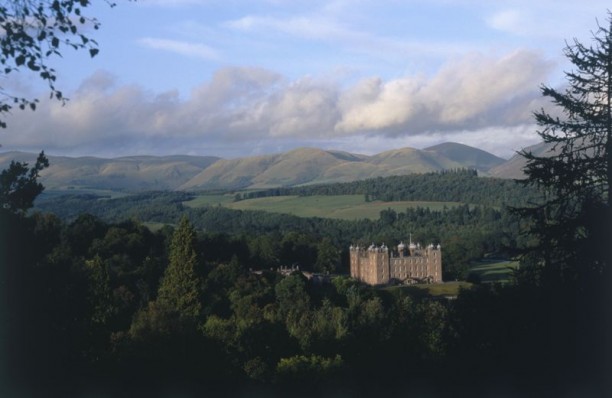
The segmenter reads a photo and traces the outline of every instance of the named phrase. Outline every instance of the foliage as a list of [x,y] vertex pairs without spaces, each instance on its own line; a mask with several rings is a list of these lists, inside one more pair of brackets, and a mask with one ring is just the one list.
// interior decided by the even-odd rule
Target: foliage
[[519,214],[534,220],[530,231],[540,239],[535,254],[545,261],[544,267],[556,268],[555,272],[568,273],[567,278],[574,278],[576,273],[590,273],[588,267],[572,268],[567,266],[587,257],[595,272],[601,272],[610,263],[610,246],[605,241],[604,236],[609,236],[612,225],[612,107],[611,103],[612,83],[612,31],[600,26],[593,38],[594,45],[589,48],[576,40],[565,47],[565,54],[576,69],[565,74],[569,85],[563,92],[543,85],[542,94],[550,99],[563,116],[553,115],[543,109],[535,113],[536,122],[543,128],[538,132],[544,141],[553,145],[553,149],[549,156],[537,156],[527,152],[522,153],[527,160],[525,183],[541,187],[543,196],[536,206],[519,209]]
[[515,205],[524,204],[537,193],[535,190],[519,187],[510,180],[496,178],[478,177],[476,170],[450,170],[439,172],[375,178],[351,182],[283,188],[275,188],[261,191],[245,192],[240,196],[240,200],[258,198],[293,195],[302,196],[309,196],[322,195],[328,196],[345,195],[360,195],[366,198],[366,203],[378,200],[387,202],[392,201],[423,201],[456,202],[494,206]]
[[38,157],[35,164],[32,168],[28,168],[28,163],[24,163],[12,161],[7,169],[0,172],[0,206],[5,209],[15,213],[23,213],[32,207],[35,199],[41,194],[44,189],[43,185],[38,180],[41,171],[50,165],[43,152],[41,152]]
[[[517,274],[521,287],[538,289],[546,295],[538,308],[539,314],[547,314],[548,327],[555,331],[555,337],[549,341],[537,335],[539,348],[549,349],[547,354],[556,359],[550,367],[563,374],[569,369],[598,384],[603,378],[603,371],[611,354],[609,341],[612,319],[606,303],[610,302],[609,284],[612,279],[612,248],[610,241],[612,224],[612,14],[608,13],[608,27],[600,26],[593,34],[592,45],[588,46],[576,40],[566,45],[565,54],[573,66],[573,70],[565,73],[567,84],[563,91],[542,85],[542,95],[554,104],[554,111],[542,110],[535,113],[535,119],[540,127],[539,136],[554,149],[542,157],[528,152],[522,152],[527,161],[525,184],[537,187],[542,194],[538,201],[528,206],[516,209],[516,213],[530,222],[527,227],[534,240],[523,258],[522,269]],[[576,355],[563,355],[555,352],[561,340],[576,349]],[[545,327],[540,325],[535,329],[541,332]]]
[[444,280],[464,279],[468,273],[470,261],[479,259],[489,252],[503,257],[511,256],[516,248],[522,246],[529,237],[518,237],[519,219],[504,208],[498,209],[488,206],[461,205],[435,210],[428,208],[407,208],[403,211],[383,210],[378,220],[359,219],[354,221],[331,219],[307,218],[257,211],[240,211],[214,206],[193,209],[184,207],[182,201],[191,198],[190,194],[179,192],[151,192],[122,198],[100,200],[92,196],[55,198],[39,204],[39,208],[53,211],[68,219],[72,219],[79,211],[92,213],[108,221],[118,222],[127,218],[134,218],[145,221],[176,223],[183,214],[187,215],[194,226],[206,232],[207,240],[206,250],[202,251],[205,259],[222,258],[226,263],[234,253],[242,261],[249,259],[249,267],[257,269],[297,265],[304,270],[315,270],[345,273],[348,268],[347,249],[352,243],[368,244],[372,242],[398,243],[406,240],[411,234],[423,243],[441,243],[444,249]]
[[327,358],[316,355],[298,355],[290,358],[282,358],[279,362],[276,369],[277,375],[281,382],[287,383],[292,382],[294,383],[298,381],[312,383],[319,383],[326,378],[330,378],[342,367],[343,363],[341,356],[337,355],[332,358]]
[[194,248],[195,238],[195,231],[186,217],[183,217],[173,235],[170,247],[169,260],[170,262],[165,272],[158,291],[158,303],[159,305],[177,313],[181,319],[194,319],[199,316],[201,309],[201,305],[199,299],[199,280],[196,269],[198,265],[197,255]]
[[[243,250],[249,246],[229,244],[240,237],[202,233],[196,236],[186,219],[174,230],[151,232],[133,220],[111,225],[87,215],[67,224],[54,217],[37,214],[24,218],[5,211],[3,222],[11,228],[11,236],[3,236],[12,249],[26,247],[28,242],[41,242],[37,249],[0,251],[3,263],[19,266],[2,276],[11,307],[10,336],[19,336],[8,357],[23,376],[11,379],[33,381],[53,392],[52,380],[71,380],[77,369],[88,375],[78,378],[78,383],[101,383],[102,378],[112,377],[118,391],[132,391],[146,386],[163,388],[183,382],[200,392],[221,385],[225,392],[262,385],[291,391],[299,385],[316,395],[332,384],[354,393],[391,387],[398,378],[409,383],[425,380],[432,385],[444,385],[451,380],[463,380],[475,371],[486,375],[489,369],[502,367],[510,375],[518,375],[522,358],[529,358],[530,350],[545,358],[559,346],[545,341],[549,330],[541,311],[559,298],[549,299],[532,287],[483,285],[462,291],[458,299],[452,302],[404,289],[377,289],[364,286],[346,276],[333,277],[332,283],[318,285],[297,273],[285,277],[274,271],[249,271],[251,256],[248,252],[228,258],[226,251]],[[180,252],[188,264],[194,252],[207,253],[205,269],[195,272],[194,280],[201,278],[193,308],[202,307],[195,320],[190,309],[187,322],[167,303],[161,287],[169,281],[170,265]],[[293,246],[307,243],[304,236],[294,233],[285,240]],[[549,365],[544,358],[526,369],[536,370]],[[225,249],[208,252],[206,245],[215,245]],[[191,249],[174,252],[174,246]]]

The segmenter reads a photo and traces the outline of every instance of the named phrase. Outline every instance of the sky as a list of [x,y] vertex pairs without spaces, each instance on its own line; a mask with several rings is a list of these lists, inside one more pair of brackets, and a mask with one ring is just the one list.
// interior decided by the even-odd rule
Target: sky
[[36,112],[15,110],[3,116],[9,127],[0,131],[1,150],[41,151],[55,155],[114,157],[136,155],[209,155],[230,158],[277,153],[303,146],[370,154],[406,147],[423,148],[443,142],[456,142],[477,147],[507,159],[523,147],[539,142],[532,112],[551,107],[540,94],[541,84],[563,88],[565,71],[572,70],[562,51],[574,38],[589,45],[599,23],[607,25],[607,0],[541,0],[140,0],[133,2],[118,0],[116,8],[98,0],[84,13],[101,21],[101,29],[84,31],[99,43],[100,53],[91,59],[86,51],[64,50],[61,58],[53,58],[47,63],[58,71],[57,87],[70,99],[66,104],[50,100],[47,86],[24,71],[3,77],[0,86],[16,95],[41,98]]

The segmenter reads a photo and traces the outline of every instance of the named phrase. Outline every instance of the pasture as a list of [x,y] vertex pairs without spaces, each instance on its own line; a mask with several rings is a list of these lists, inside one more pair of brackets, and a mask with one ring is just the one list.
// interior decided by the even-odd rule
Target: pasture
[[384,289],[388,290],[391,292],[399,290],[409,294],[411,296],[416,298],[427,297],[435,297],[439,298],[446,297],[456,297],[459,293],[461,289],[469,289],[472,285],[471,283],[460,281],[451,281],[453,282],[448,282],[429,284],[420,284],[397,286],[385,287]]
[[215,205],[219,205],[238,210],[252,210],[291,214],[301,217],[317,217],[349,220],[366,219],[378,219],[382,210],[391,209],[400,212],[405,212],[407,208],[428,208],[432,210],[440,210],[460,205],[458,202],[405,201],[389,202],[378,201],[366,202],[363,195],[342,195],[326,196],[322,195],[312,196],[279,196],[251,199],[234,202],[232,195],[201,195],[184,204],[193,208]]
[[517,269],[519,265],[518,261],[505,260],[501,259],[484,259],[473,263],[470,267],[468,275],[475,275],[482,283],[507,282],[511,280],[513,270]]

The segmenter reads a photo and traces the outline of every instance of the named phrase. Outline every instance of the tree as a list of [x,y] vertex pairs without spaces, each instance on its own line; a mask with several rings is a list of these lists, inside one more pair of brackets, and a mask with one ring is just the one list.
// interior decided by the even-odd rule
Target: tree
[[177,312],[182,319],[194,319],[199,315],[201,310],[200,295],[198,287],[200,283],[196,270],[198,262],[195,250],[195,231],[185,216],[180,221],[178,226],[173,235],[170,247],[169,260],[169,264],[165,272],[158,291],[158,303],[169,310]]
[[[572,279],[582,272],[601,272],[610,262],[610,245],[606,241],[612,227],[612,188],[610,184],[612,177],[612,35],[611,29],[600,26],[593,36],[593,46],[586,46],[576,40],[566,46],[565,53],[576,69],[565,73],[569,85],[562,91],[543,85],[542,94],[550,99],[563,116],[557,116],[543,109],[535,113],[535,119],[542,128],[537,134],[553,149],[545,156],[537,156],[527,150],[520,153],[527,159],[525,183],[541,188],[542,201],[536,206],[520,209],[519,213],[534,220],[531,231],[540,239],[536,251],[545,267]],[[612,27],[612,13],[608,21]],[[575,267],[582,262],[580,269]]]
[[89,272],[89,291],[88,297],[91,307],[91,321],[93,324],[106,325],[109,321],[115,311],[110,283],[110,276],[107,267],[98,255],[91,260],[86,260],[85,265]]
[[38,182],[39,173],[45,168],[49,166],[49,162],[42,151],[38,157],[35,164],[32,168],[28,168],[28,163],[11,161],[8,169],[4,170],[0,173],[0,205],[3,208],[12,212],[22,214],[32,207],[35,199],[44,189],[43,185]]
[[[54,56],[60,56],[63,48],[86,49],[93,58],[99,51],[97,43],[82,32],[92,28],[98,30],[101,24],[97,19],[84,15],[83,10],[92,4],[89,0],[47,0],[43,1],[13,0],[3,1],[0,7],[0,61],[3,77],[23,69],[31,71],[48,84],[50,91],[50,97],[63,101],[65,97],[55,84],[57,77],[56,71],[48,65],[47,61]],[[15,105],[22,109],[29,108],[35,111],[37,100],[15,96],[0,86],[0,114],[9,112]],[[7,123],[0,119],[0,127],[5,128]],[[109,5],[114,6],[114,2],[106,1]]]
[[337,268],[340,261],[340,254],[338,249],[336,248],[328,237],[326,237],[317,245],[317,257],[315,265],[316,270],[320,272],[329,273],[335,272]]
[[[534,114],[540,128],[539,135],[552,149],[544,156],[537,156],[527,151],[521,152],[527,160],[525,171],[527,177],[524,183],[534,185],[542,191],[541,203],[518,210],[519,214],[526,216],[531,220],[530,232],[537,240],[528,258],[532,266],[527,278],[519,279],[525,285],[533,284],[544,293],[539,315],[547,319],[545,338],[538,342],[539,346],[547,347],[548,369],[557,378],[563,378],[563,372],[583,382],[582,388],[590,389],[605,388],[611,357],[610,331],[612,327],[611,314],[606,304],[610,302],[610,263],[612,259],[612,246],[610,240],[612,228],[612,55],[612,13],[608,14],[608,28],[600,26],[593,36],[593,45],[586,46],[576,40],[565,46],[565,54],[573,65],[573,70],[565,73],[568,85],[562,91],[543,85],[541,94],[551,100],[559,114],[553,114],[543,109]],[[566,347],[572,347],[573,351],[567,352]],[[525,333],[531,337],[538,333]]]

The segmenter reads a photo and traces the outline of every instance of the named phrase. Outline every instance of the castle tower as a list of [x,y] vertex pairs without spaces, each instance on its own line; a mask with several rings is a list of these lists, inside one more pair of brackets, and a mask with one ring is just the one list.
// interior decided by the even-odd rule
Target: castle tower
[[426,248],[427,264],[427,270],[428,276],[432,277],[432,282],[437,283],[442,282],[442,260],[441,247],[439,244],[435,246],[431,244]]
[[349,249],[350,257],[350,273],[351,277],[361,280],[360,269],[360,265],[361,249],[359,246],[355,246],[351,245]]

